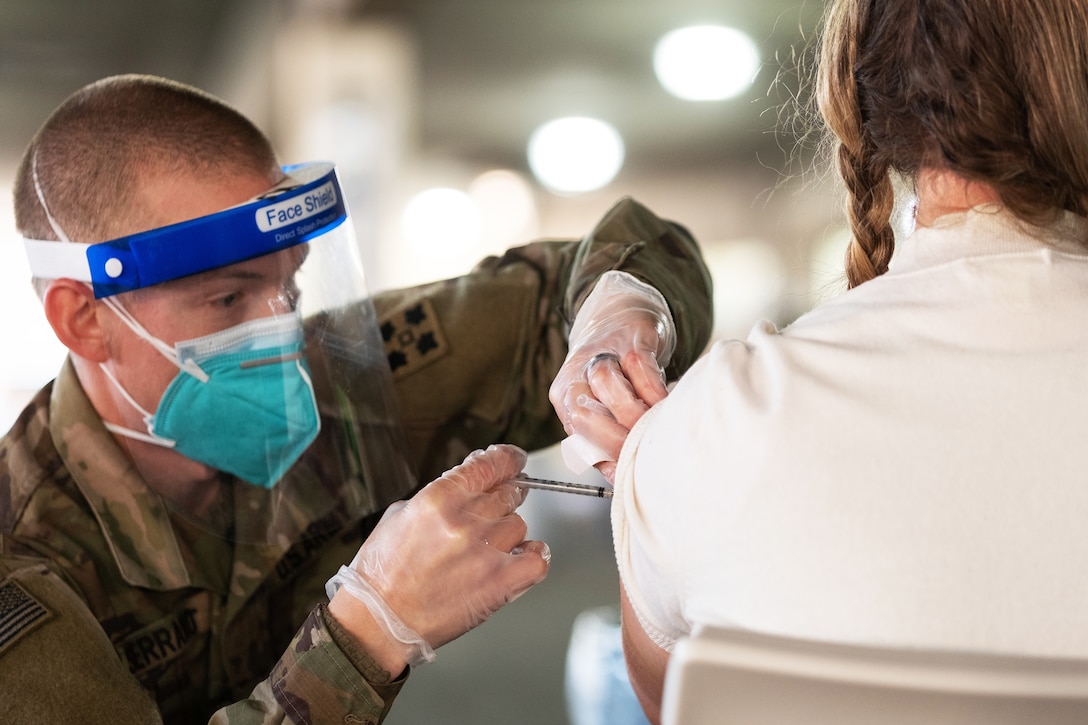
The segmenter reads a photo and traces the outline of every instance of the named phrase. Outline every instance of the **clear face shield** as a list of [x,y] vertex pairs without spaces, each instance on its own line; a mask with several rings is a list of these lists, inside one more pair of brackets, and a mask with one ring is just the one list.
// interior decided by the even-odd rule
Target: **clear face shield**
[[[105,426],[127,446],[143,480],[176,513],[241,542],[291,541],[305,528],[332,515],[350,518],[379,509],[408,493],[414,485],[381,334],[366,285],[351,221],[332,164],[314,163],[285,168],[286,181],[255,200],[206,216],[98,244],[24,240],[35,278],[70,278],[90,283],[96,297],[116,314],[131,347],[148,360],[142,370],[105,363],[99,366],[131,426],[108,422]],[[215,495],[201,496],[201,486],[215,487]]]

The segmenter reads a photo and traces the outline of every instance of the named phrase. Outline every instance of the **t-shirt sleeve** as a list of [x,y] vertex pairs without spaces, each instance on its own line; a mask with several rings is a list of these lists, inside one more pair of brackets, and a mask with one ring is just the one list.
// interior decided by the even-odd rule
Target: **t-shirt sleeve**
[[681,611],[681,573],[675,565],[673,534],[664,523],[675,516],[676,512],[668,511],[669,497],[662,495],[663,483],[656,475],[639,470],[640,454],[646,433],[661,409],[660,403],[644,415],[629,434],[617,467],[611,516],[616,559],[621,582],[642,628],[655,644],[669,651],[687,630]]
[[696,619],[701,619],[699,597],[721,598],[721,589],[706,587],[709,570],[717,566],[715,553],[707,549],[723,527],[732,526],[742,511],[752,467],[767,455],[768,437],[763,435],[768,387],[773,387],[759,349],[778,331],[769,323],[759,323],[747,341],[732,340],[717,343],[681,378],[668,397],[644,415],[628,436],[618,461],[612,510],[613,536],[619,576],[644,632],[659,646],[670,652],[678,639],[689,634]]

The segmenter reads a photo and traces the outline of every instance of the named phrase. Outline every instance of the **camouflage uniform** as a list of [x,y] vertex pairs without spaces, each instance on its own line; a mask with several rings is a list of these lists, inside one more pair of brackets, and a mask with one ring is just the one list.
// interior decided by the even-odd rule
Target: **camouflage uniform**
[[[533,450],[556,442],[564,435],[546,392],[565,355],[569,321],[602,272],[619,268],[657,287],[670,303],[680,339],[668,372],[673,378],[694,361],[710,337],[710,279],[693,240],[682,228],[661,221],[635,202],[623,200],[582,241],[541,241],[486,259],[466,277],[381,294],[373,301],[383,325],[411,462],[418,477],[407,483],[374,482],[359,474],[359,491],[344,493],[342,481],[292,501],[293,535],[257,541],[214,536],[170,509],[149,488],[102,425],[69,364],[32,401],[0,444],[0,679],[5,693],[3,717],[20,722],[225,722],[380,722],[408,674],[387,674],[325,613],[323,584],[341,564],[350,561],[388,503],[461,461],[469,451],[502,441]],[[351,458],[350,445],[322,443],[336,428],[324,423],[321,437],[296,468],[320,481],[323,455]],[[255,487],[238,484],[233,488],[234,526],[243,529]]]

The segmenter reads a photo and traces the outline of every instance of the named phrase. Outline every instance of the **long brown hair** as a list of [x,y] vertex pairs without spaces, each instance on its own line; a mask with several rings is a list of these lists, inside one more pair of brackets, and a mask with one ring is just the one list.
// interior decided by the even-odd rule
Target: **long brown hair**
[[846,258],[847,279],[852,288],[885,272],[894,247],[891,217],[894,205],[892,173],[914,177],[922,167],[945,168],[967,179],[992,185],[1005,207],[1024,220],[1040,223],[1057,210],[1088,214],[1088,0],[833,0],[826,15],[817,76],[817,104],[835,143],[835,161],[848,193],[848,214],[853,236]]

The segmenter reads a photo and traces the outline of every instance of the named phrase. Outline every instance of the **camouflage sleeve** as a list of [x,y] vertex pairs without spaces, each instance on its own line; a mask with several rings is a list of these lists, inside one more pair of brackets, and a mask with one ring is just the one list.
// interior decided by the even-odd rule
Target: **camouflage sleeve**
[[[163,722],[158,706],[129,671],[89,608],[65,581],[39,560],[0,557],[0,682],[5,693],[4,706],[0,722],[29,722],[150,725]],[[218,725],[338,722],[381,723],[407,678],[407,671],[395,679],[375,664],[358,644],[318,607],[314,609],[268,678],[256,687],[249,698],[219,710],[210,721]]]
[[127,669],[94,616],[75,592],[44,564],[3,558],[0,562],[0,681],[4,696],[0,721],[18,723],[100,723],[145,725],[162,722],[157,706]]
[[601,275],[610,270],[624,271],[660,291],[669,305],[677,330],[677,346],[666,372],[670,380],[674,380],[693,363],[706,347],[712,330],[712,280],[696,241],[687,229],[677,223],[660,219],[644,206],[629,198],[624,198],[611,208],[593,231],[578,244],[569,276],[562,297],[564,320],[568,323],[563,332],[569,331],[569,324]]
[[254,688],[249,699],[235,703],[218,711],[211,720],[211,725],[276,725],[287,722],[296,723],[355,722],[374,725],[383,721],[407,677],[408,669],[396,679],[376,665],[366,652],[319,606],[312,611],[267,679]]
[[668,303],[678,330],[678,346],[666,372],[672,380],[694,363],[710,339],[711,321],[711,280],[695,240],[682,226],[662,220],[635,200],[622,199],[580,240],[544,240],[508,250],[504,255],[486,258],[468,275],[432,284],[381,293],[375,301],[407,436],[420,479],[427,482],[464,458],[470,451],[497,442],[513,443],[532,451],[561,441],[564,431],[548,399],[548,388],[566,356],[570,322],[599,278],[610,269],[624,271],[660,290]]

